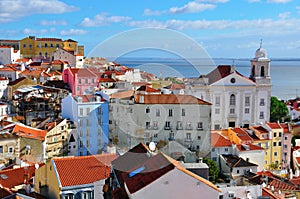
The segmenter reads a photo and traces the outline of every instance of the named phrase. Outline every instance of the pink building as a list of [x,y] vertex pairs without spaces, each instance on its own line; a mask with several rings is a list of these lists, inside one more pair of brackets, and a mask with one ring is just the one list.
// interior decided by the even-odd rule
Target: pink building
[[79,95],[92,94],[96,86],[97,88],[98,86],[98,77],[94,72],[87,68],[65,68],[62,75],[64,83],[68,83],[73,95]]

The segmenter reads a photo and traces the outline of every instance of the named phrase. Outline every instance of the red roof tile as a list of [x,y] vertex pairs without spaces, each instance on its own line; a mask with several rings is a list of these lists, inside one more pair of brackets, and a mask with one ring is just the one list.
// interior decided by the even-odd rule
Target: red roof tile
[[115,82],[117,81],[111,78],[99,78],[99,82]]
[[56,38],[36,38],[36,41],[49,41],[58,42],[62,42],[62,39]]
[[53,158],[53,164],[55,164],[57,174],[62,187],[79,185],[92,183],[100,180],[108,178],[110,175],[110,165],[113,160],[117,158],[117,154],[100,154],[102,155],[84,156],[77,157]]
[[161,91],[150,87],[146,85],[144,85],[140,87],[136,90],[138,91],[153,92],[157,92],[155,93],[159,92],[160,94]]
[[236,148],[240,151],[244,151],[259,150],[264,150],[264,148],[262,148],[262,147],[251,144],[244,145],[240,144],[239,144],[235,146],[237,147]]
[[230,147],[232,146],[232,142],[228,139],[224,137],[224,136],[218,133],[211,133],[211,146],[214,147]]
[[272,123],[269,122],[265,124],[267,125],[272,129],[281,129],[282,128],[279,123],[274,122]]
[[245,142],[246,141],[250,141],[252,142],[253,140],[245,130],[241,128],[236,128],[232,129],[241,140]]
[[31,127],[20,124],[16,124],[12,132],[21,137],[30,138],[32,139],[45,140],[45,139],[47,132],[48,131],[38,129]]

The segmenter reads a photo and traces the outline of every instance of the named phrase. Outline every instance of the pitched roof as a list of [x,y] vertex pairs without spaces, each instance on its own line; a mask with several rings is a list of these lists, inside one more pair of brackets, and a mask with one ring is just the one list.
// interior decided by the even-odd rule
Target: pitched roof
[[36,38],[36,41],[51,41],[58,42],[62,42],[62,39],[56,38]]
[[114,99],[115,98],[120,99],[133,97],[134,95],[134,90],[126,90],[128,91],[123,91],[114,93],[110,95],[110,98]]
[[41,140],[45,140],[45,139],[47,132],[48,131],[37,129],[32,127],[26,126],[22,124],[16,124],[12,132],[13,133],[21,137],[35,139]]
[[27,172],[28,176],[27,180],[34,176],[36,170],[34,165],[29,165],[26,170],[24,167],[22,167],[13,169],[9,169],[0,171],[0,183],[3,187],[12,188],[15,186],[21,185],[24,184],[24,176]]
[[[187,95],[171,94],[148,94],[144,95],[138,94],[140,95],[136,95],[136,100],[135,98],[136,103],[149,104],[195,104],[210,105],[212,104],[201,99],[195,97],[191,95]],[[140,96],[143,96],[143,101],[142,101]]]
[[185,88],[185,84],[171,84],[163,88],[166,88],[172,90],[177,90],[184,89]]
[[232,142],[228,139],[226,138],[222,135],[218,133],[211,133],[211,146],[214,147],[228,147],[232,146]]
[[55,167],[59,181],[62,187],[69,186],[73,186],[77,185],[88,184],[104,179],[108,178],[110,175],[110,165],[113,160],[117,158],[117,154],[100,154],[102,155],[84,156],[75,157],[53,158],[52,163]]
[[245,142],[246,141],[250,141],[252,142],[253,140],[246,131],[242,128],[233,128],[232,131],[234,131],[239,138],[243,141]]
[[144,85],[140,86],[137,90],[138,91],[143,91],[151,93],[152,92],[160,92],[162,91],[149,87],[151,86]]
[[77,77],[88,77],[97,76],[96,74],[87,68],[69,68],[69,69],[73,74],[74,76],[77,72]]
[[282,129],[281,125],[278,123],[274,122],[270,123],[272,122],[267,122],[266,125],[270,127],[272,129]]
[[261,147],[256,145],[250,144],[245,145],[243,144],[238,144],[237,146],[236,144],[236,148],[240,151],[246,151],[259,150],[263,150],[265,149]]
[[226,163],[230,168],[237,167],[244,167],[257,166],[259,166],[255,164],[244,160],[243,158],[233,155],[229,154],[229,155],[222,154],[224,155],[222,155],[226,161]]

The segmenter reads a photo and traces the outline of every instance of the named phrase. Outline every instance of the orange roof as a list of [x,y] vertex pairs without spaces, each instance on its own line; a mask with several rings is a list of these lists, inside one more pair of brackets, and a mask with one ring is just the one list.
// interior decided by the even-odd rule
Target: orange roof
[[41,74],[45,71],[42,69],[37,68],[36,70],[29,70],[27,69],[20,73],[19,75],[32,76],[37,77],[41,76]]
[[102,154],[100,155],[86,156],[74,157],[54,158],[53,160],[60,183],[62,187],[69,186],[79,185],[93,183],[93,182],[108,178],[110,175],[110,166],[112,161],[117,158],[117,154]]
[[51,64],[60,64],[58,65],[63,64],[63,62],[59,60],[55,60],[51,62],[53,63]]
[[51,41],[58,42],[62,42],[62,39],[56,38],[36,38],[36,41]]
[[264,150],[264,148],[262,148],[262,147],[251,144],[247,144],[246,146],[250,147],[248,148],[250,149],[245,148],[245,145],[240,144],[239,144],[235,146],[237,147],[236,148],[240,151],[244,151],[259,150]]
[[162,91],[153,88],[149,86],[145,85],[143,85],[137,89],[137,91],[141,91],[150,92],[148,93],[153,92],[151,93],[155,92],[153,93],[159,92],[159,93]]
[[234,131],[239,138],[243,141],[250,141],[252,142],[253,140],[245,130],[241,128],[235,128],[231,130]]
[[[152,94],[142,95],[138,94],[140,95],[136,95],[136,103],[149,104],[195,104],[210,105],[212,104],[201,99],[199,99],[191,95],[187,95],[169,94]],[[145,101],[141,101],[141,96],[143,96],[144,100]]]
[[226,138],[222,135],[218,133],[211,133],[211,146],[214,147],[227,147],[232,146],[232,142],[228,139]]
[[77,77],[89,77],[96,76],[94,72],[93,72],[87,68],[69,68],[69,69],[75,77],[75,74],[77,74]]
[[282,128],[279,123],[273,122],[274,123],[267,122],[269,123],[265,123],[272,129],[281,129]]
[[134,92],[133,90],[129,90],[127,91],[123,91],[114,93],[110,95],[110,98],[116,98],[120,99],[125,98],[129,98],[133,96],[134,96]]
[[48,131],[37,129],[32,127],[26,126],[22,124],[16,124],[12,132],[13,133],[14,133],[21,137],[35,139],[41,140],[45,140],[45,139],[47,132]]
[[14,62],[27,62],[31,59],[27,58],[21,58],[23,59],[18,59]]
[[289,129],[289,125],[287,124],[280,124],[284,131],[282,131],[286,134],[287,133],[291,133]]
[[[34,165],[30,165],[26,171],[24,167],[12,169],[4,170],[0,171],[0,183],[3,187],[12,188],[15,186],[21,185],[24,184],[24,177],[25,171],[29,175],[27,179],[28,180],[35,175],[35,170],[36,170]],[[42,164],[41,162],[40,166]]]

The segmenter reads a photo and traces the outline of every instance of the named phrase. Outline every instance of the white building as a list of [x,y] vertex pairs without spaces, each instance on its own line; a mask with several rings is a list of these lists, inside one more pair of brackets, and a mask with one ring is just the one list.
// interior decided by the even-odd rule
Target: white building
[[132,92],[124,92],[123,97],[121,94],[115,93],[110,102],[110,135],[112,139],[118,141],[118,146],[123,146],[130,147],[141,142],[147,143],[153,141],[157,143],[160,141],[164,141],[175,140],[191,150],[198,152],[200,156],[206,156],[210,150],[210,120],[211,104],[205,101],[189,95],[161,94],[135,94]]
[[83,68],[84,61],[84,57],[82,55],[78,54],[73,54],[73,53],[63,49],[59,48],[54,53],[54,60],[58,60],[68,62],[71,67],[78,68]]
[[20,50],[16,50],[16,52],[13,47],[5,46],[0,46],[0,64],[4,65],[7,64],[13,63],[18,59],[20,58]]
[[270,72],[270,59],[267,58],[266,51],[261,47],[256,51],[255,56],[251,61],[251,74],[249,78],[245,77],[237,71],[234,66],[225,65],[221,65],[206,75],[203,75],[196,79],[187,79],[185,93],[202,99],[212,103],[212,129],[222,129],[230,127],[241,127],[239,126],[247,127],[254,124],[264,123],[269,121],[270,113],[271,81]]

